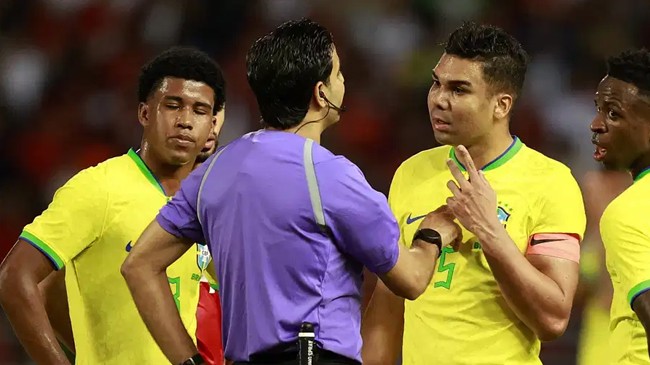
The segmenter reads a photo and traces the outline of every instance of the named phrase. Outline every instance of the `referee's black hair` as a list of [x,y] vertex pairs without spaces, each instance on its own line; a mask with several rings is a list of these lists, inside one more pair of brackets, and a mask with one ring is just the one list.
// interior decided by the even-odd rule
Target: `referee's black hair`
[[142,67],[139,78],[138,93],[138,98],[139,102],[146,102],[151,95],[161,84],[165,77],[174,77],[187,80],[192,80],[204,83],[213,89],[215,96],[213,114],[215,114],[223,109],[226,100],[225,89],[225,80],[222,72],[219,66],[212,58],[202,51],[188,47],[174,47],[165,51],[154,58]]
[[327,84],[333,67],[332,57],[334,49],[333,36],[326,28],[308,19],[285,22],[273,31],[257,40],[250,49],[246,57],[248,82],[256,97],[264,125],[283,130],[299,125],[307,113],[316,83],[321,81]]
[[445,53],[462,58],[481,62],[485,80],[495,92],[504,91],[511,92],[515,98],[519,95],[523,86],[529,58],[522,46],[515,38],[500,28],[494,26],[477,24],[473,22],[465,22],[462,26],[451,33],[445,45]]
[[650,51],[644,48],[640,49],[628,50],[607,59],[607,75],[634,85],[639,89],[639,93],[645,96],[650,96]]

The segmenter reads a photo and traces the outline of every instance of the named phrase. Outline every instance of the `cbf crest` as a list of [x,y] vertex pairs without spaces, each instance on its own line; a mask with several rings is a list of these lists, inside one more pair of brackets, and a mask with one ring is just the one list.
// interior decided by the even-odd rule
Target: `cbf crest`
[[209,251],[207,245],[201,244],[197,244],[197,265],[201,271],[204,271],[208,266],[211,260],[211,256]]
[[505,227],[508,220],[512,212],[508,205],[501,202],[498,202],[497,215],[498,218],[500,223]]

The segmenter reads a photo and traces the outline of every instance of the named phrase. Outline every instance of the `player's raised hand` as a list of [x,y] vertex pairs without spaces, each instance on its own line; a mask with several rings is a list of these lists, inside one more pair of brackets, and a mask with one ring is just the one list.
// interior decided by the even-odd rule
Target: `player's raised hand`
[[420,224],[419,229],[428,228],[436,230],[441,235],[442,241],[442,246],[444,247],[458,243],[462,238],[461,229],[459,225],[454,222],[454,216],[450,209],[445,204],[435,210],[427,214]]
[[447,205],[459,222],[468,230],[477,235],[482,231],[487,231],[499,226],[499,222],[496,214],[497,208],[497,203],[496,194],[485,177],[482,171],[478,171],[468,151],[464,146],[461,145],[455,148],[456,155],[458,159],[465,167],[470,179],[466,179],[455,162],[450,159],[447,160],[447,164],[455,180],[450,180],[447,185],[453,196],[447,199]]

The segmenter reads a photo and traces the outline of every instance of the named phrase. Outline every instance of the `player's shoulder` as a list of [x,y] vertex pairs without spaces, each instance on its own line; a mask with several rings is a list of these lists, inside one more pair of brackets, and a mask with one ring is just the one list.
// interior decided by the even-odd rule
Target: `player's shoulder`
[[630,186],[610,202],[603,215],[603,219],[630,219],[639,216],[638,212],[650,209],[650,202],[647,198],[650,193],[650,177],[646,177],[636,182]]
[[447,171],[446,160],[450,157],[451,146],[447,146],[445,145],[421,151],[407,159],[398,167],[396,174],[401,174],[416,178],[418,176],[429,177],[439,171]]
[[109,185],[110,176],[126,170],[131,160],[126,153],[125,155],[110,158],[93,166],[91,166],[81,170],[68,181],[68,185],[72,184],[77,185],[87,185],[96,187],[105,187]]
[[540,152],[534,149],[524,145],[521,152],[522,158],[520,162],[524,164],[530,171],[532,173],[539,175],[546,176],[550,179],[555,179],[559,177],[564,178],[571,178],[573,181],[573,176],[569,167],[563,163]]
[[516,159],[515,168],[526,177],[524,180],[529,187],[537,186],[547,190],[552,186],[572,187],[578,189],[578,184],[571,170],[567,165],[536,150],[524,145],[520,154],[520,158]]

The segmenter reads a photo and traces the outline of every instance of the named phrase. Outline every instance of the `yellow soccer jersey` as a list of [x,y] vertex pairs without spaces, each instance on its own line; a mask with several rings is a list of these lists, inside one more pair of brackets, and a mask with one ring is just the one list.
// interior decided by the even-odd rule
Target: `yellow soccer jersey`
[[[136,308],[120,269],[132,246],[145,228],[155,217],[159,210],[168,200],[160,184],[137,154],[131,149],[126,155],[110,159],[94,167],[81,171],[57,191],[51,204],[34,222],[25,227],[21,237],[43,252],[58,269],[66,265],[66,284],[76,351],[76,364],[86,365],[109,364],[160,364],[169,363],[149,333]],[[196,249],[191,249],[167,270],[171,289],[188,332],[194,335],[196,328],[196,313],[199,289],[198,282],[207,263],[205,246],[197,245]]]
[[635,183],[610,203],[601,218],[600,231],[606,251],[606,265],[611,277],[614,291],[610,316],[610,350],[612,354],[612,363],[621,365],[650,364],[645,331],[636,314],[631,307],[632,303],[637,296],[650,289],[650,221],[646,214],[650,209],[650,172],[650,168],[635,179]]
[[[406,301],[404,318],[403,365],[420,365],[541,364],[539,358],[540,342],[535,335],[512,311],[501,294],[477,239],[463,227],[463,241],[457,253],[451,246],[443,249],[430,285],[422,296],[414,301]],[[498,158],[483,168],[486,177],[497,194],[498,204],[497,215],[522,253],[526,253],[529,237],[538,233],[568,233],[583,237],[586,219],[580,189],[567,167],[525,146],[519,139],[515,138],[513,144]],[[456,159],[450,146],[443,146],[419,153],[403,163],[397,171],[390,189],[389,202],[400,226],[402,244],[409,245],[424,215],[442,205],[451,194],[445,184],[453,178],[446,164],[448,158]]]

